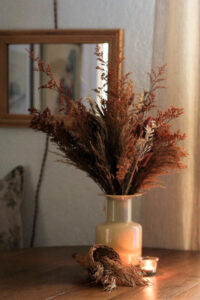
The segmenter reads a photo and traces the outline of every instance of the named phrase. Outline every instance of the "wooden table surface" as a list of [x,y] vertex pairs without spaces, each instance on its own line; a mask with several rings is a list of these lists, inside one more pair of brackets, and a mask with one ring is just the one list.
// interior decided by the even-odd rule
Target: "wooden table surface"
[[103,299],[124,300],[166,300],[170,299],[177,300],[200,300],[200,252],[152,249],[144,249],[143,254],[157,256],[160,258],[157,274],[152,277],[148,277],[152,284],[146,287],[136,287],[132,288],[126,287],[119,287],[112,292],[104,292],[101,287],[90,286],[87,281],[84,272],[71,256],[75,252],[86,252],[89,248],[84,246],[78,247],[58,247],[27,249],[23,249],[15,251],[0,251],[0,300],[49,300],[53,299],[57,300],[96,299],[105,300]]

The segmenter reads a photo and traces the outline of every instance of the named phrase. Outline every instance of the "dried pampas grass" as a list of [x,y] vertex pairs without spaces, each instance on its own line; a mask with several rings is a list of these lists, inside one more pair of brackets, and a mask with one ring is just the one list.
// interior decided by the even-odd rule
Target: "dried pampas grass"
[[[149,74],[150,82],[150,90],[139,93],[134,90],[134,82],[129,78],[130,72],[119,78],[115,75],[115,69],[109,67],[108,63],[103,61],[103,55],[97,47],[96,51],[97,59],[101,65],[100,72],[102,80],[106,82],[105,86],[96,88],[98,102],[88,98],[88,108],[81,99],[72,99],[71,91],[66,91],[61,82],[57,83],[49,65],[47,65],[37,57],[30,53],[37,65],[36,70],[46,75],[49,81],[40,87],[54,90],[60,95],[60,110],[65,113],[59,118],[47,108],[42,112],[31,108],[32,118],[30,125],[31,128],[47,133],[62,153],[60,161],[70,164],[87,173],[89,177],[93,179],[105,194],[118,195],[131,195],[144,192],[153,187],[161,187],[159,176],[181,169],[186,167],[183,161],[187,154],[183,148],[177,145],[186,137],[179,131],[172,132],[170,122],[183,114],[183,109],[172,106],[166,111],[159,110],[155,100],[157,90],[163,88],[162,83],[164,79],[165,66],[160,67]],[[102,90],[107,94],[107,99],[103,97]]]

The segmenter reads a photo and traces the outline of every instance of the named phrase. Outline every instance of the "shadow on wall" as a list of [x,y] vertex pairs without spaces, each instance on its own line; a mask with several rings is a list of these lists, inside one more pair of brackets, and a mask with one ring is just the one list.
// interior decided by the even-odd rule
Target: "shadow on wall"
[[23,233],[23,247],[28,248],[26,247],[30,247],[31,234],[32,230],[32,226],[34,209],[34,199],[35,191],[33,179],[31,170],[30,166],[24,166],[25,171],[24,174],[24,193],[23,200],[21,208],[22,217]]

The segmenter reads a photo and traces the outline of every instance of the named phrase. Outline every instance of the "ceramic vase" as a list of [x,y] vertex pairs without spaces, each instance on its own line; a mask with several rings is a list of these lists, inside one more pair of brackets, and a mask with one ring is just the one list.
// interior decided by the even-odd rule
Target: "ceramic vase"
[[138,263],[138,258],[142,256],[142,226],[137,223],[132,221],[132,202],[133,196],[110,195],[106,195],[107,202],[106,217],[106,221],[96,226],[96,243],[111,246],[114,250],[118,252],[123,263],[137,265]]

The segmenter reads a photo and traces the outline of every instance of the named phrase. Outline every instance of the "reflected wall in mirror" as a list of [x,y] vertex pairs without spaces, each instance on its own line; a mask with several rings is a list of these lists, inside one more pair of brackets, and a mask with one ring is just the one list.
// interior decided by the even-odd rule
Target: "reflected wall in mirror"
[[[0,75],[0,86],[1,90],[0,99],[0,126],[28,126],[30,119],[28,110],[31,106],[41,110],[48,106],[55,115],[59,110],[59,98],[57,93],[48,89],[38,89],[38,87],[47,82],[47,78],[39,72],[33,72],[33,61],[30,59],[26,50],[33,51],[35,55],[39,54],[41,60],[51,65],[51,68],[58,82],[61,80],[67,93],[73,84],[72,95],[74,101],[89,96],[98,101],[97,96],[93,89],[104,84],[96,69],[99,63],[94,53],[97,43],[104,55],[104,60],[109,62],[109,67],[118,66],[116,70],[118,76],[120,76],[121,71],[117,63],[121,55],[122,41],[122,30],[58,30],[42,31],[34,30],[32,31],[0,31],[0,64],[1,68]],[[106,97],[106,93],[102,96]]]
[[[48,89],[38,89],[38,87],[46,83],[46,78],[38,72],[34,72],[33,61],[29,59],[26,49],[36,54],[40,53],[40,58],[45,62],[49,63],[57,81],[57,82],[61,82],[67,94],[72,86],[72,97],[74,101],[89,96],[98,101],[97,96],[93,89],[104,84],[98,74],[96,67],[100,66],[100,62],[96,60],[95,51],[96,44],[76,43],[78,44],[26,44],[28,45],[10,44],[8,48],[8,112],[11,114],[29,114],[28,108],[34,107],[42,111],[45,107],[49,107],[54,114],[59,113],[59,96],[54,92]],[[107,42],[103,44],[98,44],[98,46],[104,55],[104,60],[108,61],[109,46]]]

